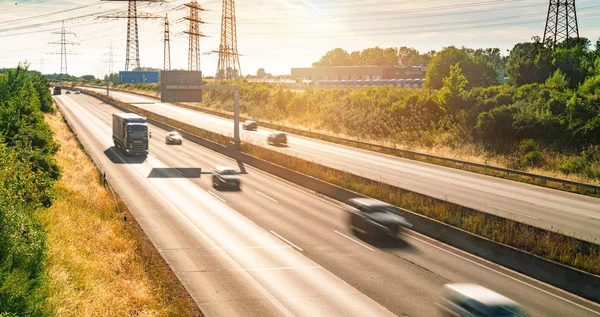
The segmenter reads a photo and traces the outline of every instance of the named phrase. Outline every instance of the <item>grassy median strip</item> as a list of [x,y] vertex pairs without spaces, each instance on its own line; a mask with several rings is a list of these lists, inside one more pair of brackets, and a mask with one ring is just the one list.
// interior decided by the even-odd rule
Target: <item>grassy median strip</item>
[[[390,203],[394,205],[420,214],[455,227],[480,236],[580,270],[595,274],[600,274],[600,245],[581,240],[561,234],[538,228],[509,219],[495,216],[458,205],[453,203],[412,192],[377,181],[365,178],[271,150],[255,145],[246,143],[242,145],[242,152],[258,158],[307,175],[352,191]],[[109,100],[120,106],[200,137],[225,146],[231,138],[158,115],[119,101]],[[107,98],[99,94],[93,94],[102,99]]]
[[[49,303],[55,316],[199,316],[203,315],[128,211],[128,220],[125,227],[122,214],[118,213],[111,193],[101,182],[97,169],[81,148],[60,114],[46,116],[46,120],[55,134],[55,141],[61,145],[56,158],[63,172],[62,176],[55,186],[56,200],[52,207],[38,216],[44,224],[48,238],[48,269]],[[121,208],[126,208],[123,203],[119,202]]]
[[[561,190],[594,197],[600,197],[600,192],[591,188],[572,185],[554,181],[511,173],[502,172],[489,168],[458,163],[443,159],[417,153],[409,153],[364,142],[355,141],[349,138],[342,138],[286,126],[273,122],[260,121],[260,125],[264,127],[324,141],[347,146],[371,151],[409,159],[467,171],[500,178]],[[233,114],[226,112],[207,108],[199,104],[174,103],[178,106],[189,109],[204,112],[213,115],[229,119],[233,119]],[[125,86],[120,88],[125,91],[153,98],[159,98],[158,94],[153,90],[141,91],[129,86]]]

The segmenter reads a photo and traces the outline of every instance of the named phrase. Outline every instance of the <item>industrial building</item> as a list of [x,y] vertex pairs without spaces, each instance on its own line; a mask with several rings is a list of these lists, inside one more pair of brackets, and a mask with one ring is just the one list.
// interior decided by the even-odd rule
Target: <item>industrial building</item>
[[330,80],[370,80],[393,79],[421,79],[425,78],[426,68],[421,66],[409,67],[385,66],[339,66],[335,67],[322,67],[300,68],[291,68],[291,76],[293,80],[307,80],[311,81]]

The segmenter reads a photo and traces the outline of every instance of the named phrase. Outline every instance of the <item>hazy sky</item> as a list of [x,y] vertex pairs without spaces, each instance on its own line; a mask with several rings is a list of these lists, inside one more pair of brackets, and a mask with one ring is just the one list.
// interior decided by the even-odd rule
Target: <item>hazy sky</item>
[[[238,46],[243,74],[256,74],[257,69],[262,67],[272,74],[289,74],[291,67],[308,67],[328,50],[338,47],[351,51],[375,46],[386,47],[410,46],[422,51],[437,50],[450,45],[472,47],[499,47],[505,52],[519,42],[528,41],[534,34],[542,37],[549,0],[278,0],[237,0],[236,5],[238,36]],[[59,34],[51,34],[60,30],[61,20],[65,20],[66,29],[77,35],[67,35],[67,40],[79,43],[66,48],[77,55],[68,55],[68,72],[73,75],[91,74],[101,77],[109,71],[109,48],[111,41],[113,48],[114,71],[124,70],[127,26],[126,19],[116,20],[96,19],[95,15],[105,12],[126,12],[127,1],[73,0],[0,0],[0,67],[12,67],[21,61],[28,61],[33,69],[41,70],[45,73],[60,72],[60,55],[51,55],[60,51],[60,46],[47,43],[61,40]],[[189,25],[182,17],[190,13],[180,6],[187,1],[172,0],[165,4],[138,4],[138,11],[164,16],[168,12],[171,23],[171,67],[187,69],[188,37],[182,33]],[[163,68],[163,20],[139,20],[140,58],[142,66]],[[203,0],[198,3],[208,10],[201,17],[207,22],[201,30],[208,36],[200,40],[202,54],[218,48],[220,37],[221,0]],[[594,42],[600,37],[600,0],[577,0],[580,33]],[[217,55],[201,55],[201,67],[206,77],[216,72]]]

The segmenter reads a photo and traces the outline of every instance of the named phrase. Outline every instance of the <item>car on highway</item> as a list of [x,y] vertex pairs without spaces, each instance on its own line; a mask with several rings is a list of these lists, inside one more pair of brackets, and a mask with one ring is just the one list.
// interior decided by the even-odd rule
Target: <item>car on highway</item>
[[68,89],[66,92],[66,94],[70,94],[71,93]]
[[74,94],[79,94],[82,92],[79,91],[75,91]]
[[221,166],[217,166],[214,171],[212,181],[213,187],[219,189],[223,189],[227,188],[231,189],[240,190],[241,186],[241,179],[236,170],[230,167]]
[[442,297],[442,302],[438,304],[442,312],[443,316],[473,317],[485,316],[494,317],[522,317],[526,316],[518,304],[512,300],[504,296],[477,284],[447,284],[443,286]]
[[387,235],[396,236],[403,226],[409,228],[413,226],[401,215],[402,211],[394,206],[378,200],[369,198],[353,198],[346,201],[344,208],[349,213],[350,225],[353,231],[371,236],[385,236]]
[[176,144],[181,145],[182,143],[182,139],[183,139],[180,133],[175,131],[171,131],[173,132],[168,132],[165,137],[165,141],[167,145],[172,144]]
[[243,124],[243,129],[246,130],[251,130],[256,131],[258,127],[258,125],[256,121],[252,120],[246,120]]
[[272,132],[268,137],[268,144],[279,145],[287,145],[287,137],[285,133],[281,132]]

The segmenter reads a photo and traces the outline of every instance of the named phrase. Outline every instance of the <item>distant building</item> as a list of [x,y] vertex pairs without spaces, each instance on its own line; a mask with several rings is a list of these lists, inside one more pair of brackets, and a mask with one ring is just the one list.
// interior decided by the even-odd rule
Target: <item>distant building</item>
[[335,67],[322,67],[300,68],[291,68],[291,76],[293,80],[311,80],[315,81],[324,80],[367,80],[390,79],[421,79],[425,78],[426,68],[421,66],[409,67],[387,66],[339,66]]

